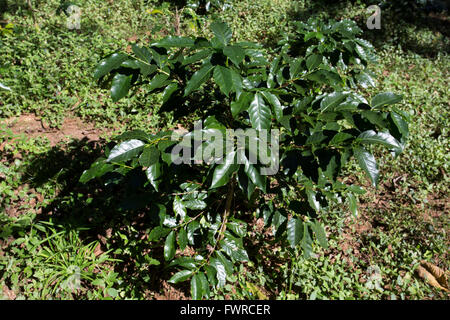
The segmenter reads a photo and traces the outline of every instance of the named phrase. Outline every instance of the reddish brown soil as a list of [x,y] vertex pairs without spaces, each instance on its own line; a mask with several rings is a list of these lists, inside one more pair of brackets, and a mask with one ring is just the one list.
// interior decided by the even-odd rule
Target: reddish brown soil
[[52,146],[57,144],[62,141],[69,140],[70,138],[79,140],[86,138],[89,140],[99,140],[100,136],[107,131],[95,128],[94,125],[84,122],[79,118],[71,116],[65,118],[60,128],[51,128],[40,118],[32,114],[24,114],[20,116],[11,118],[5,121],[9,129],[15,134],[20,134],[24,133],[33,138],[40,136],[44,136],[48,138]]

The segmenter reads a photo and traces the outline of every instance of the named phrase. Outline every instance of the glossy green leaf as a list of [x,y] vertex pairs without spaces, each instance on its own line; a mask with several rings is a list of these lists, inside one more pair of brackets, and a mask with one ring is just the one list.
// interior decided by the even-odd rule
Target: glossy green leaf
[[211,189],[220,187],[224,185],[228,182],[230,178],[232,173],[238,169],[238,165],[236,163],[236,152],[234,151],[226,154],[225,158],[222,164],[218,164],[215,169],[213,175],[212,182],[210,188]]
[[213,73],[215,82],[217,83],[221,91],[228,97],[229,93],[233,88],[233,84],[231,72],[228,68],[219,65],[214,68],[214,72]]
[[211,266],[213,266],[216,272],[217,284],[218,287],[221,288],[225,286],[226,282],[226,273],[225,266],[217,259],[213,259],[215,258],[211,259]]
[[170,80],[168,80],[168,75],[164,74],[156,74],[152,79],[149,84],[148,89],[150,91],[164,87],[170,84]]
[[283,108],[277,96],[267,91],[262,91],[260,92],[266,100],[268,102],[272,105],[276,118],[279,121],[283,116]]
[[371,107],[375,109],[386,105],[390,105],[395,104],[401,101],[402,101],[402,96],[389,92],[385,92],[387,93],[382,93],[378,94],[372,99],[371,103]]
[[207,278],[204,273],[199,273],[198,276],[200,280],[201,283],[203,296],[207,298],[208,300],[210,297],[210,286],[208,281]]
[[132,44],[132,50],[134,54],[135,54],[137,58],[144,62],[149,63],[152,61],[152,55],[150,51],[145,47],[141,47],[135,44]]
[[159,47],[168,47],[188,48],[194,46],[194,39],[188,38],[189,37],[175,36],[167,36],[159,41],[152,44],[152,46]]
[[352,214],[356,217],[358,213],[357,206],[356,198],[352,193],[348,193],[347,196],[349,204],[349,208]]
[[117,73],[113,78],[112,80],[110,92],[111,92],[111,97],[114,102],[116,102],[127,95],[131,87],[132,75],[128,75]]
[[184,205],[184,204],[178,195],[176,196],[175,197],[173,203],[173,210],[177,216],[180,216],[181,220],[182,221],[183,221],[187,213],[187,211]]
[[167,237],[165,241],[164,250],[164,257],[166,261],[168,261],[172,260],[175,254],[175,231],[171,231]]
[[188,95],[193,91],[197,89],[205,82],[210,78],[211,72],[212,71],[214,67],[211,63],[207,63],[202,66],[199,70],[195,72],[191,78],[187,83],[186,88],[185,86],[184,96]]
[[191,270],[183,270],[174,274],[168,281],[170,283],[175,284],[181,282],[182,282],[188,279],[192,276],[194,272]]
[[259,169],[252,164],[250,162],[244,152],[239,151],[237,155],[239,160],[239,163],[244,165],[244,171],[248,177],[252,182],[255,185],[259,188],[265,193],[266,191],[266,177],[261,175]]
[[382,132],[378,132],[378,133],[372,130],[367,130],[362,133],[358,136],[357,141],[364,144],[379,144],[384,145],[390,148],[397,149],[401,149],[401,145],[400,144],[393,136],[388,133]]
[[270,108],[266,104],[263,97],[260,93],[256,93],[253,100],[249,106],[248,111],[251,123],[253,128],[257,130],[266,129],[270,129],[271,125],[271,118],[272,116]]
[[157,241],[166,236],[170,233],[171,230],[169,228],[165,228],[160,226],[156,226],[158,227],[153,228],[149,234],[148,239],[150,241]]
[[219,21],[214,21],[210,26],[211,29],[213,33],[220,43],[224,46],[226,46],[230,41],[232,37],[232,31],[228,26],[226,23]]
[[194,300],[199,300],[202,298],[203,292],[203,288],[201,279],[199,275],[197,274],[195,274],[191,279],[191,298]]
[[123,62],[128,59],[128,55],[121,53],[115,53],[104,59],[102,60],[96,68],[94,72],[94,78],[98,79],[104,76],[109,73],[113,70],[119,68],[122,63]]
[[156,162],[156,163],[150,166],[146,169],[146,175],[149,181],[156,191],[159,191],[159,185],[161,181],[160,179],[162,174],[162,167],[160,162]]
[[231,102],[231,109],[232,115],[234,118],[242,112],[247,110],[250,104],[254,97],[253,93],[249,92],[243,92],[239,97],[240,98],[236,101]]
[[321,112],[330,112],[344,100],[345,100],[348,95],[347,93],[339,92],[334,92],[327,95],[321,100],[320,107]]
[[207,204],[202,200],[196,199],[192,199],[194,200],[187,200],[183,202],[185,207],[192,210],[202,210],[206,208]]
[[245,50],[238,46],[227,46],[223,49],[223,52],[238,68],[240,64],[244,59],[245,57]]
[[363,148],[359,147],[355,147],[354,150],[354,154],[358,162],[360,167],[364,170],[369,177],[373,185],[375,186],[378,184],[379,172],[377,164],[375,159],[373,155]]
[[186,247],[188,243],[187,233],[185,229],[186,228],[180,228],[179,232],[178,233],[178,243],[180,250],[182,250],[183,251]]
[[306,65],[309,71],[316,69],[322,63],[323,57],[322,55],[314,54],[313,54],[309,56],[306,61]]
[[300,242],[303,236],[303,221],[297,218],[292,218],[288,221],[287,228],[287,237],[288,241],[292,248],[295,248]]
[[152,147],[145,147],[139,159],[139,163],[144,167],[148,167],[158,162],[160,156],[160,152],[157,148],[152,146]]
[[135,157],[142,151],[145,143],[139,140],[133,139],[121,143],[115,146],[111,151],[108,158],[107,157],[107,162],[124,162],[129,160]]
[[196,54],[190,55],[192,56],[185,57],[182,63],[183,67],[185,65],[196,63],[206,58],[212,54],[212,52],[210,49],[206,49],[195,53]]
[[404,137],[408,137],[409,133],[408,124],[403,118],[402,116],[395,112],[391,112],[390,115],[391,118],[399,131]]
[[315,234],[320,246],[327,250],[328,247],[328,243],[326,235],[324,228],[320,222],[316,220],[312,222],[311,221],[310,225],[314,233]]
[[163,94],[162,103],[164,104],[168,102],[173,93],[177,91],[179,87],[177,83],[171,83],[164,89]]

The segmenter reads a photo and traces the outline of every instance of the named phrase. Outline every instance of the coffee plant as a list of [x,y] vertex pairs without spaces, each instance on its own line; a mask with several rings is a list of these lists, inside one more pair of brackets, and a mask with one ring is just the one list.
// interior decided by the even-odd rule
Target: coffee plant
[[[314,238],[322,247],[327,247],[327,238],[317,215],[332,203],[348,202],[350,210],[357,214],[356,195],[365,192],[359,186],[344,184],[340,178],[342,169],[353,156],[375,187],[380,176],[377,162],[371,151],[371,145],[384,145],[395,155],[402,151],[408,135],[408,115],[391,105],[401,101],[401,97],[393,93],[379,93],[369,101],[356,91],[374,84],[373,76],[367,69],[367,64],[376,61],[372,46],[357,36],[362,32],[353,21],[323,23],[311,20],[306,24],[298,22],[296,30],[281,40],[275,54],[269,55],[260,44],[232,41],[232,31],[224,22],[216,21],[209,26],[214,36],[210,39],[169,36],[145,46],[132,45],[132,54],[116,52],[102,60],[95,70],[95,78],[110,88],[111,98],[116,101],[141,88],[150,93],[160,93],[162,98],[161,112],[173,112],[175,117],[189,116],[199,121],[185,132],[161,131],[153,134],[138,130],[126,132],[116,137],[117,143],[112,149],[106,148],[104,156],[98,159],[82,174],[80,181],[85,183],[92,179],[99,179],[106,185],[126,185],[124,209],[144,208],[153,222],[148,240],[163,247],[164,267],[176,271],[168,282],[177,283],[190,280],[192,298],[209,298],[211,287],[222,288],[241,263],[250,261],[247,253],[249,212],[256,211],[281,245],[300,247],[305,256],[311,255]],[[230,135],[230,129],[243,135],[244,139]],[[204,151],[214,149],[215,154],[205,157]],[[256,154],[260,154],[261,162],[250,161]],[[180,161],[180,150],[187,161]]]

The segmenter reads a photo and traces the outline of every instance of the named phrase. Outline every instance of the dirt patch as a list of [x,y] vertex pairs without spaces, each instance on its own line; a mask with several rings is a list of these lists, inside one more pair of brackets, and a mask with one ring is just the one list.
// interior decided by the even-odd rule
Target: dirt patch
[[155,294],[154,297],[157,300],[190,300],[182,291],[178,290],[167,282],[166,281],[162,281],[161,286],[163,293],[161,294]]
[[60,128],[50,128],[40,118],[33,114],[24,114],[17,117],[13,117],[6,120],[6,123],[9,129],[15,134],[25,134],[30,137],[34,138],[40,136],[44,136],[49,139],[51,146],[56,146],[59,142],[71,139],[76,139],[80,140],[86,138],[89,140],[99,140],[100,136],[107,131],[98,129],[92,124],[84,122],[79,118],[73,116],[69,116],[65,118]]

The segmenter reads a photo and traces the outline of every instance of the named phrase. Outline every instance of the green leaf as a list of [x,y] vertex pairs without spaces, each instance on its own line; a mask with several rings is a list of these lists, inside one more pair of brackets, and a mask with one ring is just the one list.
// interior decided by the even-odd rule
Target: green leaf
[[104,76],[113,70],[119,68],[122,63],[123,62],[128,59],[128,55],[121,53],[114,53],[107,58],[102,60],[96,68],[94,72],[94,79],[98,79]]
[[156,74],[152,79],[149,84],[148,89],[150,91],[161,88],[169,84],[170,82],[168,75],[164,74]]
[[226,23],[219,21],[214,21],[210,26],[211,29],[213,33],[219,42],[224,46],[228,44],[232,37],[232,31],[228,26]]
[[205,296],[208,300],[210,297],[210,286],[208,281],[207,278],[204,273],[199,273],[198,276],[200,280],[202,288],[203,296]]
[[325,231],[322,225],[321,225],[319,221],[315,220],[315,221],[310,223],[310,225],[312,229],[315,234],[320,246],[327,250],[328,247],[328,242],[326,236]]
[[144,167],[148,167],[158,162],[160,156],[160,152],[157,148],[152,146],[152,147],[145,147],[139,159],[139,163]]
[[177,36],[168,36],[164,38],[157,42],[152,44],[152,46],[157,47],[164,47],[171,48],[169,47],[188,48],[194,46],[195,40],[187,37]]
[[247,232],[246,228],[246,224],[243,222],[233,221],[227,223],[227,229],[231,230],[233,233],[240,237],[242,237],[246,236]]
[[364,144],[379,144],[384,145],[390,148],[396,149],[400,149],[402,148],[400,144],[393,136],[388,133],[382,132],[378,132],[378,133],[372,130],[367,130],[362,133],[358,136],[357,141]]
[[223,49],[223,52],[238,68],[240,64],[244,59],[245,57],[245,50],[238,46],[227,46]]
[[238,115],[243,111],[247,110],[250,104],[254,97],[253,93],[249,92],[243,92],[239,97],[238,101],[233,101],[231,104],[231,111],[232,115],[235,119],[237,115]]
[[376,161],[373,155],[367,151],[363,148],[359,147],[355,147],[354,150],[354,154],[358,162],[360,167],[366,172],[374,186],[377,186],[379,176],[379,172]]
[[135,44],[132,44],[132,50],[136,57],[144,62],[149,63],[150,63],[152,59],[152,55],[149,50],[145,47],[141,47]]
[[198,221],[195,220],[188,224],[187,229],[187,234],[188,242],[192,245],[194,245],[194,234],[197,229],[200,228],[200,225]]
[[308,69],[310,71],[317,68],[322,63],[323,57],[322,55],[314,54],[313,54],[309,56],[306,61],[306,65]]
[[371,103],[371,107],[375,109],[381,107],[385,105],[391,105],[399,102],[402,101],[402,96],[389,92],[385,92],[387,93],[382,93],[378,94],[372,99]]
[[151,241],[157,241],[163,237],[167,236],[170,232],[171,231],[170,229],[159,226],[158,226],[154,228],[153,228],[151,232],[149,233],[148,240]]
[[248,111],[251,123],[253,128],[257,130],[266,129],[270,129],[271,125],[271,118],[272,116],[270,108],[266,105],[264,99],[260,93],[256,93],[253,100],[249,106]]
[[320,104],[320,109],[322,113],[328,111],[326,112],[330,112],[344,100],[345,100],[348,95],[347,93],[339,92],[334,92],[325,96],[322,100]]
[[376,84],[373,78],[366,72],[362,72],[356,75],[356,79],[360,85],[364,88],[373,87],[375,87]]
[[167,102],[175,91],[179,88],[178,84],[173,82],[174,83],[171,83],[164,89],[163,94],[162,102],[163,104],[167,103]]
[[175,214],[180,216],[181,217],[181,221],[183,221],[187,213],[186,209],[182,201],[179,197],[178,195],[176,196],[175,197],[173,203],[173,210],[175,213]]
[[183,62],[182,63],[183,66],[186,65],[195,63],[204,59],[211,55],[211,53],[212,53],[210,49],[207,49],[200,51],[190,56],[184,58]]
[[403,137],[408,137],[409,133],[408,124],[403,118],[402,116],[395,112],[392,112],[391,111],[390,116],[392,120]]
[[220,90],[227,96],[228,96],[233,87],[232,77],[230,69],[227,68],[219,65],[217,65],[214,69],[214,78],[215,82],[219,85]]
[[230,180],[231,174],[237,170],[239,166],[237,165],[235,160],[236,152],[234,151],[226,154],[224,161],[222,164],[217,165],[214,171],[212,181],[210,188],[211,189],[217,188],[223,186]]
[[183,251],[186,247],[188,242],[187,233],[185,229],[186,228],[181,228],[178,233],[178,243],[180,250],[182,250]]
[[85,183],[93,179],[101,176],[108,172],[112,171],[115,167],[114,165],[109,163],[105,163],[105,161],[103,161],[96,163],[92,164],[90,168],[89,169],[84,171],[79,180],[79,182],[84,183]]
[[356,198],[353,193],[348,193],[347,196],[349,203],[349,208],[352,214],[356,217],[358,213],[357,209],[357,205]]
[[176,284],[177,283],[182,282],[190,278],[194,272],[190,270],[182,270],[173,275],[168,281],[170,283]]
[[220,252],[219,251],[215,251],[215,253],[218,259],[223,265],[225,268],[225,272],[226,270],[227,275],[231,275],[233,272],[233,263],[228,259]]
[[165,242],[164,249],[164,257],[166,261],[168,261],[172,260],[175,255],[175,231],[171,231],[167,237]]
[[248,255],[246,251],[242,248],[240,248],[236,242],[233,239],[225,237],[224,239],[220,241],[220,244],[223,251],[227,254],[235,261],[243,262],[245,261],[249,261]]
[[291,62],[289,67],[290,77],[292,79],[296,77],[302,69],[302,64],[304,60],[302,58],[298,58],[296,59],[295,59]]
[[146,175],[149,181],[156,191],[159,191],[159,185],[161,181],[160,178],[162,174],[161,170],[161,166],[162,167],[160,162],[158,162],[150,166],[146,169]]
[[263,95],[267,102],[269,102],[272,106],[277,120],[280,121],[283,116],[283,109],[281,104],[277,96],[267,91],[261,91],[260,93]]
[[151,141],[152,136],[148,134],[142,130],[140,130],[136,129],[136,130],[127,131],[116,137],[113,139],[116,140],[121,141],[135,139],[143,141]]
[[287,228],[287,238],[292,248],[295,248],[300,242],[303,236],[303,221],[297,218],[292,218],[288,221]]
[[220,288],[224,286],[225,286],[226,280],[226,273],[225,266],[217,259],[213,258],[212,260],[211,258],[211,266],[213,266],[215,268],[217,281],[217,286]]
[[111,97],[114,102],[116,102],[127,95],[129,90],[131,87],[132,75],[127,75],[118,73],[113,77],[110,91],[111,93]]
[[329,144],[332,145],[338,145],[347,140],[353,138],[353,137],[351,134],[343,132],[338,132],[336,135],[335,134]]
[[184,206],[189,209],[194,210],[202,210],[206,208],[207,204],[203,200],[193,199],[195,200],[190,200],[184,201]]
[[207,81],[210,77],[211,72],[214,67],[211,63],[206,63],[197,71],[193,74],[191,78],[187,83],[186,88],[185,86],[184,96],[186,96],[192,92],[193,91],[199,88],[203,83]]
[[253,184],[260,188],[265,194],[266,192],[266,179],[262,176],[257,168],[252,164],[251,164],[244,151],[242,150],[238,152],[238,159],[240,164],[244,164],[244,171]]
[[141,140],[132,139],[121,143],[115,146],[111,151],[108,158],[107,157],[107,162],[124,162],[129,160],[135,157],[142,151],[144,144]]
[[202,298],[203,292],[203,287],[201,279],[199,275],[200,274],[195,274],[191,279],[191,296],[193,300],[199,300]]
[[205,265],[204,268],[205,269],[208,281],[212,286],[216,286],[217,284],[217,279],[216,275],[217,273],[215,268],[211,265]]

